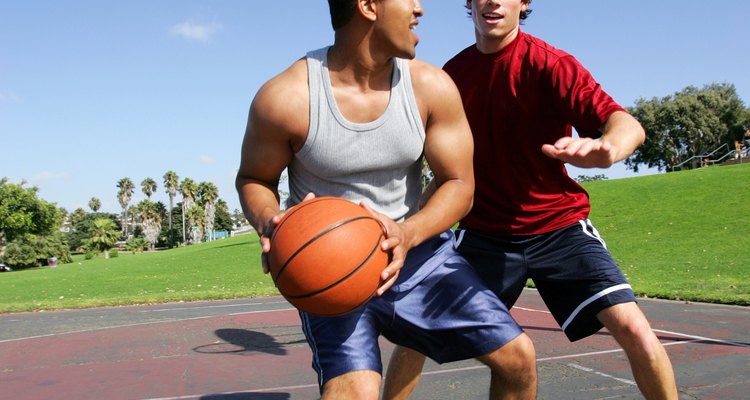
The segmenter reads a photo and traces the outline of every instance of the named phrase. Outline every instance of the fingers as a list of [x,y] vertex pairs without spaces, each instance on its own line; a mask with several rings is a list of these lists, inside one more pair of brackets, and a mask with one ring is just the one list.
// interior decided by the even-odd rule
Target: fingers
[[280,221],[282,213],[274,216],[266,223],[262,233],[259,239],[262,252],[261,257],[263,272],[267,274],[270,270],[268,258],[268,254],[271,248],[271,239],[274,230]]
[[542,146],[542,152],[549,157],[580,167],[587,168],[596,167],[605,168],[612,165],[612,148],[611,144],[597,140],[588,138],[577,138],[565,137],[560,139],[553,145],[546,144]]

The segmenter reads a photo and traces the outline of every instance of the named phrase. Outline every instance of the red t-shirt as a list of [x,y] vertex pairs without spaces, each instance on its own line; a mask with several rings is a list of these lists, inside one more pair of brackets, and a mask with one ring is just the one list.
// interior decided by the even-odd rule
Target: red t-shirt
[[623,108],[604,92],[588,71],[572,56],[530,35],[520,32],[518,37],[498,53],[482,55],[473,44],[447,62],[444,68],[458,86],[475,141],[474,166],[476,185],[474,205],[470,213],[460,223],[461,228],[502,236],[539,234],[562,228],[588,216],[590,205],[587,192],[567,175],[564,163],[546,156],[541,151],[542,144],[553,144],[562,136],[571,136],[573,125],[581,136],[598,137],[600,128],[611,114]]

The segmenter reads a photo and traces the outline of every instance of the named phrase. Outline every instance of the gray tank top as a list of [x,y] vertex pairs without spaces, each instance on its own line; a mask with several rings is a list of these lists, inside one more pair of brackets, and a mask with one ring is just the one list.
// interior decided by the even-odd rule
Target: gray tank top
[[397,221],[401,221],[417,211],[421,188],[422,161],[425,133],[413,91],[407,60],[394,58],[390,100],[385,112],[375,120],[367,123],[353,123],[344,118],[335,101],[328,72],[327,47],[307,53],[310,96],[310,126],[304,146],[295,155],[288,169],[290,194],[287,206],[299,203],[307,193],[312,192],[319,196],[335,196],[358,202],[365,200],[376,210]]

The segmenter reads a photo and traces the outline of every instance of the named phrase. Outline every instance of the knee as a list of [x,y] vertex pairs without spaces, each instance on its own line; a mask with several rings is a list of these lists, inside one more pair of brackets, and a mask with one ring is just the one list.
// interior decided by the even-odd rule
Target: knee
[[526,334],[522,334],[504,346],[492,353],[488,365],[494,375],[502,376],[506,380],[513,380],[531,383],[536,381],[536,355],[534,346],[532,341]]
[[323,388],[321,400],[348,399],[355,399],[378,400],[380,393],[380,374],[374,371],[363,370],[350,372],[332,379],[325,384]]
[[616,340],[623,348],[628,353],[638,353],[655,359],[657,353],[661,351],[662,346],[658,338],[651,328],[647,321],[644,318],[625,321],[609,329]]

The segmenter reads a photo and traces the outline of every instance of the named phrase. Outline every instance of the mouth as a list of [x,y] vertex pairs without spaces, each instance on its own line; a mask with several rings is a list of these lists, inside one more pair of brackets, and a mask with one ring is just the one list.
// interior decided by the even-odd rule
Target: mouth
[[503,15],[495,13],[485,13],[481,16],[489,23],[496,23],[503,19]]

